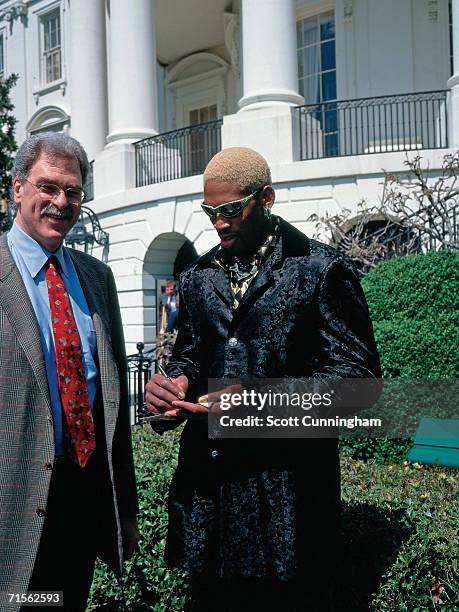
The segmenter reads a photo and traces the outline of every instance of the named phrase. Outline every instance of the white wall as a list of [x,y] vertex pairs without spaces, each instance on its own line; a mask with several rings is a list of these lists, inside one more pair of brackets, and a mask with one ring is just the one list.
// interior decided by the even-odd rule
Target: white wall
[[[449,73],[448,0],[437,0],[435,14],[428,0],[354,0],[349,4],[348,0],[335,0],[336,41],[337,63],[338,99],[349,99],[399,93],[445,89]],[[344,17],[345,6],[352,6],[352,16],[345,21]]]
[[[181,238],[189,238],[200,255],[219,242],[215,232],[200,207],[202,199],[202,175],[135,189],[97,201],[97,209],[102,225],[110,234],[109,264],[113,270],[118,287],[128,353],[136,353],[135,344],[140,341],[150,344],[155,336],[156,313],[154,307],[155,290],[152,273],[161,278],[170,275],[174,253],[172,242],[176,241],[175,254],[181,244]],[[357,213],[357,204],[363,199],[376,204],[381,196],[384,175],[382,169],[395,174],[403,169],[405,153],[388,153],[372,155],[307,161],[271,166],[277,202],[272,210],[310,236],[315,232],[315,224],[307,219],[314,213],[333,212],[345,208]],[[423,160],[433,170],[440,167],[445,150],[422,152]],[[155,239],[165,236],[172,250],[161,240],[155,252]]]

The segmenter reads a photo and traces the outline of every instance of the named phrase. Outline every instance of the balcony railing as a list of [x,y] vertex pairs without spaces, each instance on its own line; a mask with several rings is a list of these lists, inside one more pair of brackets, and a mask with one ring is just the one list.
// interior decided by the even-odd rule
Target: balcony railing
[[342,101],[336,101],[298,107],[300,126],[300,160],[306,160],[333,157],[415,150],[444,148],[448,147],[447,130],[446,91],[423,92],[425,93],[393,95]]
[[222,119],[214,121],[187,127],[154,136],[135,143],[136,165],[136,186],[139,187],[165,181],[173,180],[202,173],[210,160],[221,148],[221,131]]
[[88,202],[94,200],[94,160],[90,162],[90,168],[86,180],[84,187],[84,191],[85,195],[84,202]]
[[137,345],[138,353],[126,357],[128,376],[128,392],[131,424],[142,422],[142,418],[149,415],[148,411],[145,406],[145,386],[152,374],[156,369],[156,350],[144,351],[144,343],[140,341]]

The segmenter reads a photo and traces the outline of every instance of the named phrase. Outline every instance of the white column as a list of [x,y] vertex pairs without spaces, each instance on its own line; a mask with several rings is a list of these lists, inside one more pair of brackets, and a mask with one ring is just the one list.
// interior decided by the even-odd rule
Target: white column
[[71,34],[70,60],[71,74],[71,134],[79,140],[86,150],[90,160],[105,147],[108,128],[107,71],[106,52],[105,21],[104,0],[72,0],[70,20]]
[[453,67],[454,73],[447,83],[450,89],[448,109],[449,129],[449,148],[455,148],[459,147],[459,0],[452,0],[452,21],[453,55]]
[[156,52],[154,13],[154,0],[110,0],[110,84],[109,88],[110,102],[110,132],[107,139],[108,143],[131,143],[157,133],[157,115]]
[[294,107],[305,103],[303,97],[298,94],[298,76],[296,42],[295,0],[242,0],[242,54],[243,96],[239,101],[239,112],[234,115],[224,116],[222,130],[222,147],[243,146],[250,147],[263,154],[270,164],[284,164],[299,159],[299,144],[298,140],[300,128],[298,111]]
[[243,96],[239,102],[240,110],[246,110],[277,105],[298,105],[305,102],[298,92],[298,76],[296,42],[295,0],[265,0],[261,3],[257,0],[242,0],[242,37],[243,59]]
[[452,19],[453,51],[453,64],[454,76],[459,76],[459,0],[452,0]]

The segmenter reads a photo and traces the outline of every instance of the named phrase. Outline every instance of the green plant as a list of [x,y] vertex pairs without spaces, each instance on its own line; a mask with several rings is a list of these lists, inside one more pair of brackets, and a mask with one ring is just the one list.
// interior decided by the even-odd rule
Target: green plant
[[7,193],[10,185],[10,177],[9,172],[13,164],[12,154],[16,151],[17,147],[14,135],[15,127],[17,120],[12,113],[14,106],[10,98],[11,91],[18,79],[17,75],[13,74],[4,80],[0,79],[0,195]]
[[[372,318],[376,341],[381,359],[383,377],[393,379],[453,379],[459,377],[459,364],[457,358],[459,319],[458,299],[459,291],[459,252],[452,250],[444,250],[437,252],[396,258],[380,263],[365,276],[362,282]],[[395,461],[403,458],[411,444],[411,440],[390,439],[348,438],[341,441],[341,451],[356,458],[366,459],[373,457],[379,461]],[[421,398],[411,394],[408,398],[401,394],[397,417],[402,418],[408,414],[410,404],[420,405]]]
[[[402,462],[390,465],[381,465],[372,458],[365,462],[341,456],[343,512],[342,529],[344,545],[344,558],[342,566],[342,584],[338,590],[336,610],[373,610],[377,612],[392,612],[396,610],[431,612],[440,609],[446,612],[457,612],[459,604],[459,569],[456,555],[459,545],[457,529],[458,513],[458,475],[454,470]],[[168,569],[163,559],[167,518],[166,499],[170,479],[176,463],[178,433],[169,433],[158,437],[149,426],[134,429],[133,435],[140,504],[139,523],[143,538],[140,551],[132,561],[126,564],[126,574],[120,585],[102,563],[98,564],[93,585],[89,609],[99,612],[124,611],[183,612],[187,586],[187,576],[181,571]]]
[[157,612],[169,612],[183,609],[185,598],[186,576],[184,572],[168,568],[163,557],[167,527],[167,515],[166,508],[169,483],[176,466],[178,445],[178,432],[169,432],[161,436],[153,433],[149,424],[134,430],[133,438],[139,505],[138,525],[142,538],[139,549],[132,559],[125,564],[125,573],[119,582],[111,571],[101,562],[97,563],[90,604],[94,610],[153,610]]

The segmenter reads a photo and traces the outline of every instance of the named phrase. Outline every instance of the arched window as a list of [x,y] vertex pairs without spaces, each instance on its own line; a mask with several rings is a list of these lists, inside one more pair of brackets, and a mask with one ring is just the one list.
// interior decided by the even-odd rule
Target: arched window
[[34,134],[47,131],[59,132],[63,132],[67,131],[70,125],[70,118],[68,114],[58,107],[53,106],[49,106],[40,109],[35,113],[29,121],[26,128],[29,134]]

